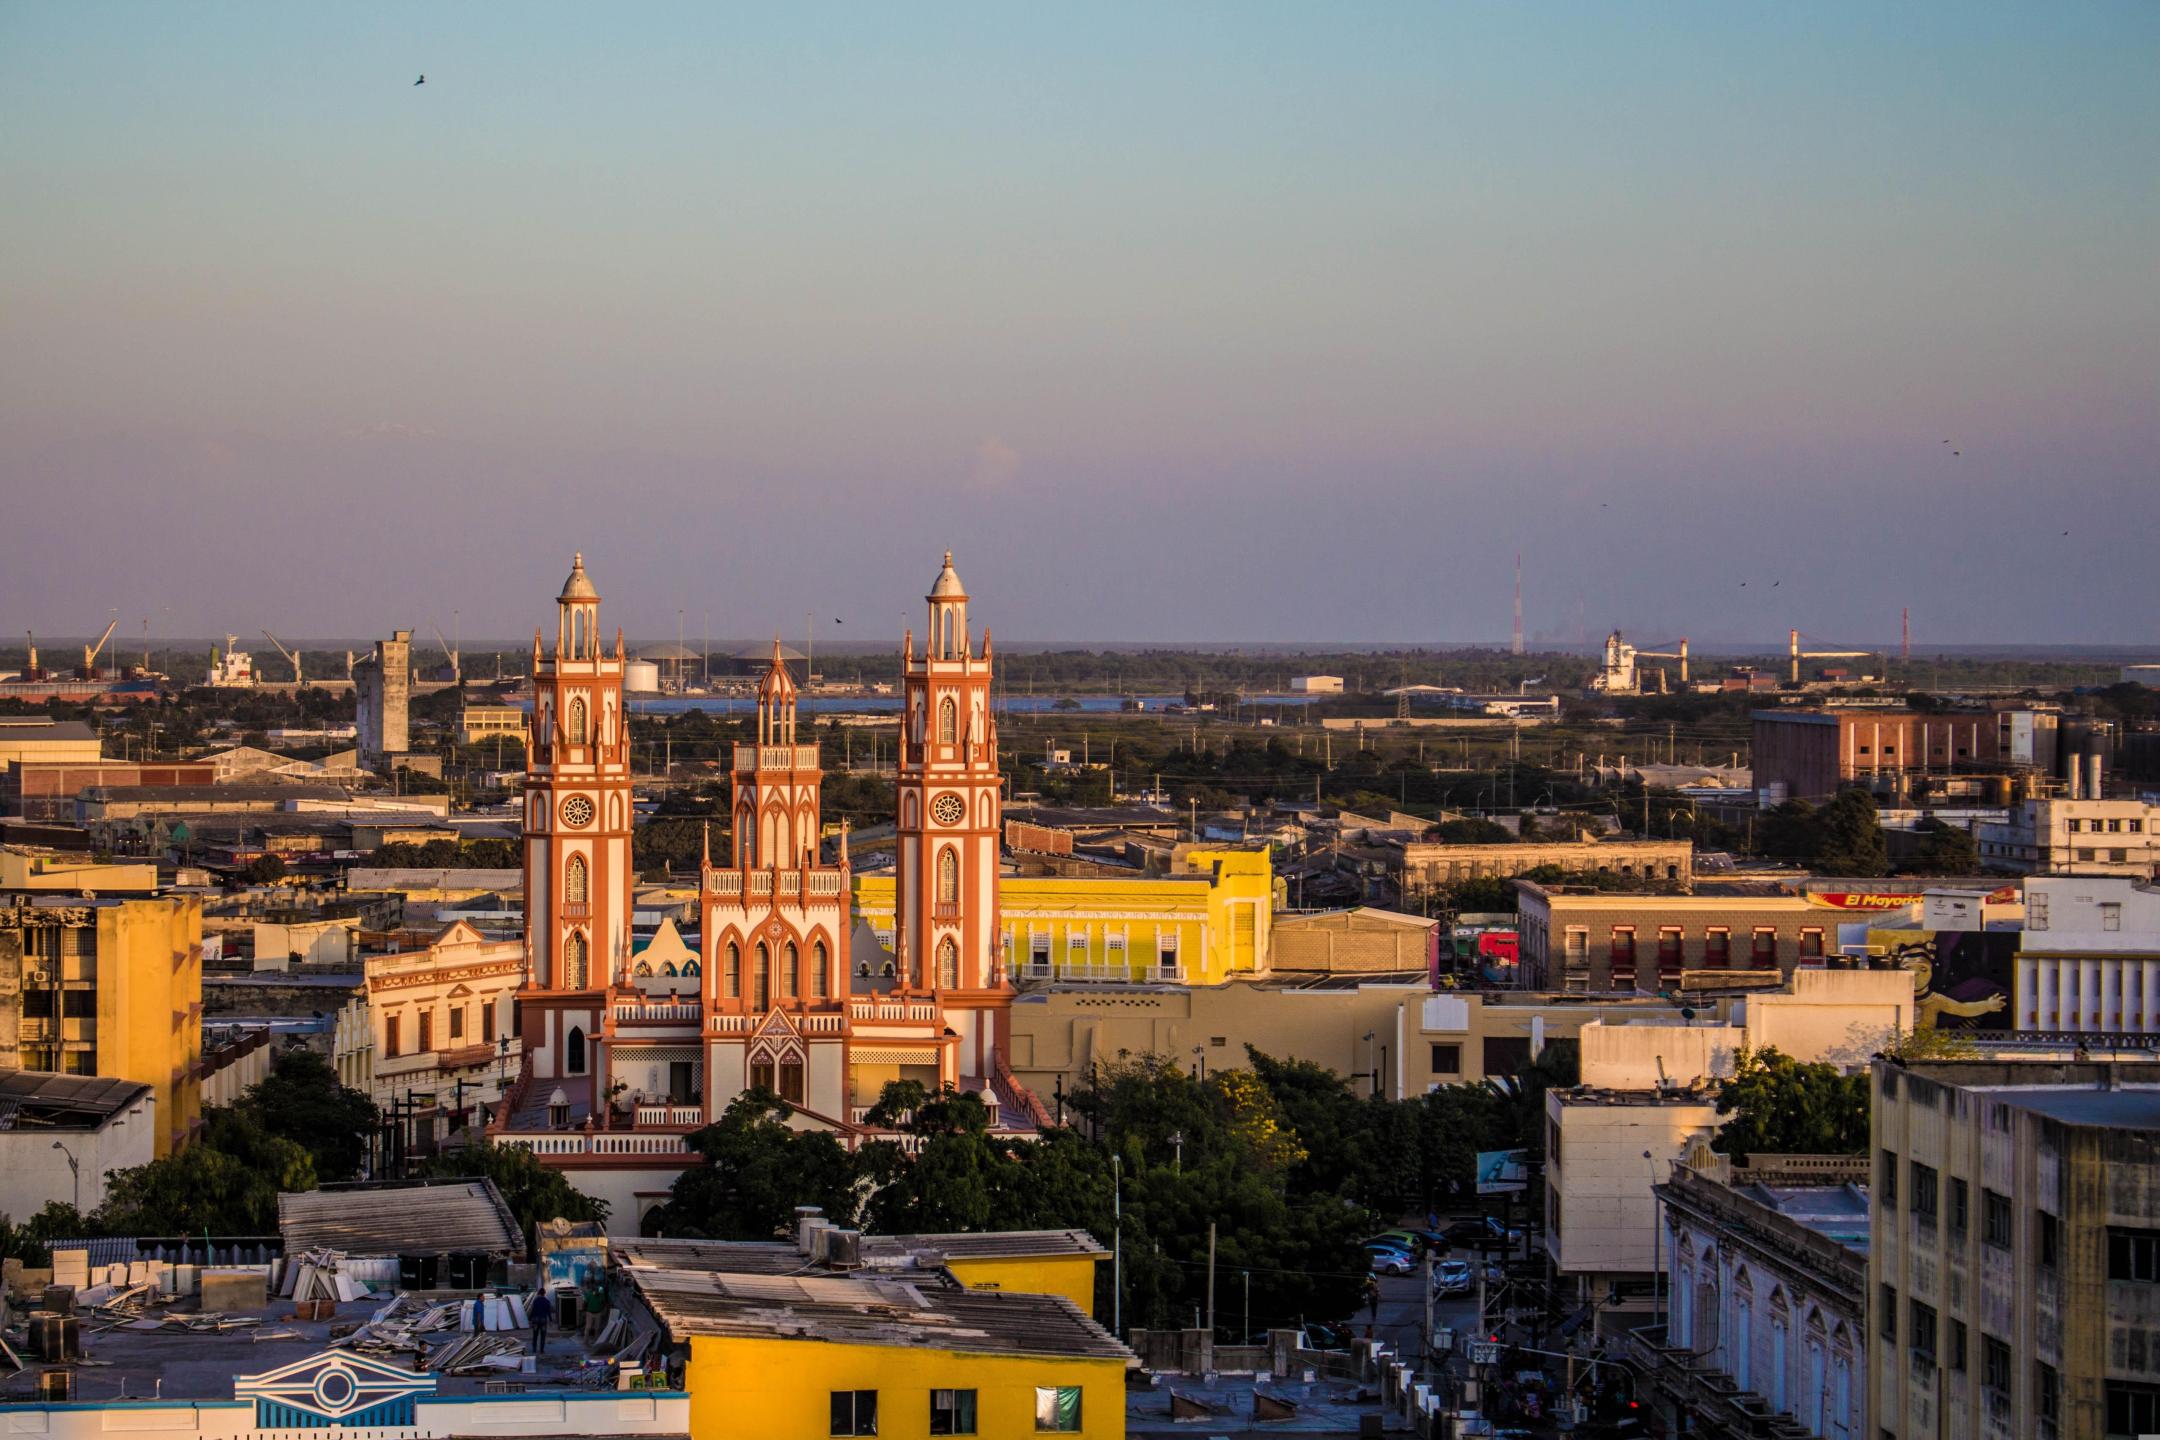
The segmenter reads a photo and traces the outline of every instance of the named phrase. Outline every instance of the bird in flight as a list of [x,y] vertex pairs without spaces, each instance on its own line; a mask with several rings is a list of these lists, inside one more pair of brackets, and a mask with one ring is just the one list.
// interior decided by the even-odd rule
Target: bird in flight
[[423,72],[414,83],[415,86],[424,85],[426,78]]

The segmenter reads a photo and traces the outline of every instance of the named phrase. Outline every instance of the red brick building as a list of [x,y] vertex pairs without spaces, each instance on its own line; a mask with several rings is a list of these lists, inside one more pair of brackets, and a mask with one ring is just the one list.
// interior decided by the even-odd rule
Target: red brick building
[[1851,709],[1847,710],[1774,710],[1753,712],[1751,761],[1755,786],[1776,799],[1802,799],[1819,804],[1847,784],[1864,784],[1877,789],[1900,790],[1905,776],[1948,773],[1999,759],[1997,717],[1984,711],[1929,715],[1903,710]]

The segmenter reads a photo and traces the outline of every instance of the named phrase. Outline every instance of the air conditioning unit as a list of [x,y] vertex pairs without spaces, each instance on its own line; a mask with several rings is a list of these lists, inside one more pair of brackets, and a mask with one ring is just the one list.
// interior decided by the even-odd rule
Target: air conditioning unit
[[51,983],[52,977],[49,971],[42,969],[31,969],[26,974],[27,983],[35,985],[46,985]]

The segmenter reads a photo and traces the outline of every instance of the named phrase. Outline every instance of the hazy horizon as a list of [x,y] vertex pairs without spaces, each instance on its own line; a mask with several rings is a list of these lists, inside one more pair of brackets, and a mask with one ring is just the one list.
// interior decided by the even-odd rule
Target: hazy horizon
[[897,642],[949,546],[983,623],[1002,635],[1250,636],[1249,645],[1504,643],[1519,550],[1527,632],[1776,651],[1789,625],[1834,646],[1892,646],[1909,605],[1915,647],[2160,644],[2160,177],[2160,6],[2095,5],[1366,7],[835,8],[15,5],[0,9],[0,185],[11,198],[0,275],[0,487],[15,544],[0,578],[0,633],[158,635],[530,634],[582,549],[613,626],[655,640],[818,628],[864,645]]

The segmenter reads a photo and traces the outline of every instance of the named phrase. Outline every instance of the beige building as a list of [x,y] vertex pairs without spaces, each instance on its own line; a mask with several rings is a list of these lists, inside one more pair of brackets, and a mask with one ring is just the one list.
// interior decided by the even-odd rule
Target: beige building
[[0,715],[0,772],[20,762],[80,764],[95,762],[101,758],[101,743],[94,729],[82,721],[58,721],[40,716]]
[[149,861],[101,861],[86,853],[46,851],[16,846],[0,846],[0,891],[112,894],[150,894],[159,887],[156,863]]
[[1410,841],[1393,848],[1393,878],[1406,905],[1455,881],[1477,878],[1513,878],[1551,866],[1569,874],[1603,874],[1664,882],[1683,892],[1694,884],[1693,842],[1645,840],[1556,841],[1464,844]]
[[334,969],[354,967],[358,964],[360,920],[358,915],[310,916],[257,921],[252,925],[253,970],[286,972],[300,965]]
[[2160,806],[2138,800],[2068,799],[2030,799],[2011,807],[2007,823],[1978,825],[1976,835],[1982,866],[1992,872],[2032,875],[2115,875],[2148,880],[2160,875]]
[[381,1107],[409,1095],[431,1095],[439,1111],[494,1102],[519,1075],[523,1054],[514,1023],[514,998],[527,970],[522,939],[494,940],[462,921],[446,928],[424,949],[367,957],[361,991],[339,1014],[334,1041],[334,1061],[342,1083],[366,1093]]
[[1982,1440],[2053,1440],[2160,1433],[2160,1350],[2151,1342],[2160,1314],[2160,1064],[1987,1059],[1874,1065],[1874,1157],[1869,1268],[1868,1435],[1913,1439],[1946,1435]]
[[1353,909],[1309,914],[1279,914],[1274,921],[1266,968],[1274,974],[1297,973],[1379,975],[1430,972],[1440,921],[1367,906]]
[[1557,1271],[1587,1297],[1618,1281],[1634,1286],[1653,1271],[1654,1188],[1697,1142],[1707,1143],[1724,1120],[1716,1110],[1716,1084],[1732,1073],[1740,1050],[1775,1047],[1798,1060],[1855,1067],[1913,1022],[1914,1000],[1910,976],[1900,971],[1799,971],[1778,991],[1735,994],[1718,1001],[1708,1022],[1594,1019],[1580,1028],[1581,1086],[1547,1092],[1547,1247]]
[[1837,949],[1838,911],[1803,894],[1773,893],[1723,886],[1697,893],[1628,894],[1517,881],[1521,966],[1526,984],[1583,992],[1677,989],[1692,972],[1713,972],[1711,979],[1746,979],[1739,972],[1790,974],[1799,966],[1820,964]]
[[515,705],[493,705],[468,703],[460,711],[460,729],[463,742],[469,744],[499,736],[516,739],[523,743],[529,731],[530,717],[523,707]]

